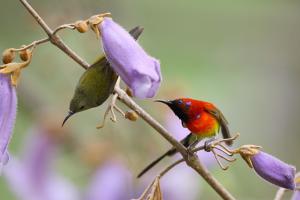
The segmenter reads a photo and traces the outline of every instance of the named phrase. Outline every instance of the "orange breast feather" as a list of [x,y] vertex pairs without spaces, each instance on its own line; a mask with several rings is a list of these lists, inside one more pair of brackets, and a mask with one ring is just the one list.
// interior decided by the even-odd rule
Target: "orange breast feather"
[[219,128],[219,124],[217,120],[210,114],[204,111],[202,111],[198,117],[194,120],[192,120],[187,123],[186,124],[187,128],[193,133],[201,136],[208,137],[213,136],[218,132]]

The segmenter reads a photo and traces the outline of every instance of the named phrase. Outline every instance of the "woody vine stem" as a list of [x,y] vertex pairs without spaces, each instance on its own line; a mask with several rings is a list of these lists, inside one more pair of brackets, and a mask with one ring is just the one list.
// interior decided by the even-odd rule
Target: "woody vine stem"
[[[156,120],[129,97],[124,90],[119,87],[117,84],[113,92],[118,95],[118,99],[122,102],[127,106],[133,110],[147,123],[153,128],[173,146],[175,147],[182,156],[187,165],[194,169],[219,195],[222,198],[226,200],[233,200],[235,199],[212,175],[203,165],[195,153],[189,155],[187,150],[182,144],[172,137],[170,133],[158,122]],[[59,27],[53,30],[49,27],[43,19],[29,3],[25,0],[19,0],[34,18],[43,29],[48,36],[48,38],[42,39],[40,43],[48,42],[49,41],[61,50],[86,70],[89,66],[89,64],[81,58],[71,49],[66,45],[60,37],[56,34],[61,28]]]

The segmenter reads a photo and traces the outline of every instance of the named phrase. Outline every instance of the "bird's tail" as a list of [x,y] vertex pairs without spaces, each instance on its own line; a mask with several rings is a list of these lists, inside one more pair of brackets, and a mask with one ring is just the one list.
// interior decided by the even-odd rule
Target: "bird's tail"
[[[159,162],[163,159],[168,156],[172,156],[177,153],[177,151],[174,147],[170,149],[162,155],[156,159],[152,162],[146,167],[138,174],[137,178],[139,178],[143,175],[153,167]],[[192,133],[190,133],[190,134],[180,141],[183,146],[187,147],[193,142],[191,141],[193,137]]]
[[[231,135],[227,124],[228,124],[225,118],[223,117],[225,116],[221,116],[221,118],[220,122],[222,135],[224,139],[232,138],[231,137]],[[233,141],[231,140],[227,141],[225,143],[230,146],[233,144]]]

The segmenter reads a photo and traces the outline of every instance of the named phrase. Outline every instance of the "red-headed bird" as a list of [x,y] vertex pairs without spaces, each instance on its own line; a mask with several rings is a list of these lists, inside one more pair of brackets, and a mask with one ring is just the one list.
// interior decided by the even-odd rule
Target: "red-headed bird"
[[[198,144],[202,139],[206,138],[210,138],[216,136],[219,132],[221,130],[223,138],[231,138],[230,133],[228,127],[227,128],[228,123],[221,111],[217,108],[211,103],[193,99],[189,98],[180,98],[182,99],[168,100],[170,101],[156,100],[167,105],[168,105],[181,121],[183,126],[189,129],[192,132],[180,142],[186,147],[191,148]],[[174,155],[177,151],[174,147],[155,160],[144,169],[137,177],[140,177],[165,157]],[[226,145],[231,145],[233,141],[227,141]]]

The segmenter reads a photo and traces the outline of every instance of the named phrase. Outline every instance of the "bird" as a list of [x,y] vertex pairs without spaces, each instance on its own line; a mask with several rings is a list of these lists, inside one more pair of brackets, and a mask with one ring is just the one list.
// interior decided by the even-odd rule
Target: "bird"
[[[69,107],[69,111],[67,115],[64,119],[62,125],[63,126],[70,117],[76,113],[93,108],[99,106],[105,102],[113,91],[115,84],[117,80],[118,76],[114,71],[107,60],[105,56],[106,55],[102,55],[83,73],[78,82],[73,96],[70,102]],[[137,26],[128,32],[136,39],[140,36],[143,31],[142,27]]]
[[[187,135],[184,139],[180,141],[185,148],[191,149],[196,146],[199,142],[205,138],[213,138],[221,131],[222,135],[224,139],[231,138],[230,132],[228,126],[228,122],[225,117],[219,109],[212,103],[194,99],[190,98],[179,98],[174,100],[156,100],[156,101],[167,105],[182,122],[182,126],[188,129],[191,133]],[[137,177],[139,178],[154,166],[165,157],[174,155],[178,151],[173,147],[152,162],[145,168],[139,173]],[[232,141],[226,141],[226,145],[232,145]],[[205,141],[210,143],[211,140]]]

